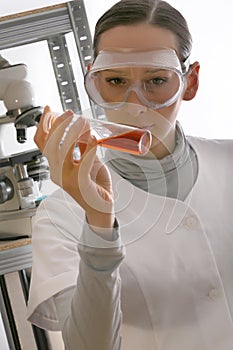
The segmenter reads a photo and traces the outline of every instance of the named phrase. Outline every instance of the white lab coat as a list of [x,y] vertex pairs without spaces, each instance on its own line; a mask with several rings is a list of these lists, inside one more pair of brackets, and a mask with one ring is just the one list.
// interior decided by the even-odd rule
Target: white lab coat
[[[120,267],[120,273],[122,281],[122,293],[121,297],[123,314],[122,337],[122,350],[233,350],[233,229],[233,188],[232,184],[233,172],[233,141],[210,141],[203,139],[189,138],[190,143],[197,153],[199,169],[198,177],[192,191],[184,202],[149,194],[133,186],[113,172],[112,176],[116,192],[116,215],[120,224],[121,237],[126,247],[126,256]],[[41,230],[33,233],[34,247],[34,258],[33,275],[28,310],[29,319],[40,326],[51,329],[58,329],[56,314],[52,296],[65,288],[76,285],[78,260],[77,241],[80,235],[84,215],[71,198],[60,190],[54,195],[55,201],[51,198],[45,204],[45,209],[38,213]]]

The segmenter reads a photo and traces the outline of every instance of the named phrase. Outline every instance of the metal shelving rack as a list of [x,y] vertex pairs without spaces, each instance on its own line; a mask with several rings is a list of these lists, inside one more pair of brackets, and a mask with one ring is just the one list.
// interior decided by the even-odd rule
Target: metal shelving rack
[[[88,65],[91,61],[92,55],[92,39],[86,12],[83,0],[73,0],[75,1],[66,2],[56,5],[3,17],[0,18],[0,50],[45,40],[47,41],[62,106],[64,110],[71,109],[76,113],[81,113],[81,105],[77,86],[75,80],[66,38],[66,34],[73,32],[83,74],[85,73]],[[94,117],[98,117],[99,112],[97,107],[90,102],[91,109]]]
[[[60,97],[61,103],[64,110],[71,109],[76,113],[82,112],[79,94],[77,85],[75,81],[73,70],[66,38],[66,34],[73,33],[83,74],[85,73],[88,65],[91,61],[92,57],[92,40],[88,21],[83,0],[75,0],[56,5],[8,16],[0,17],[0,50],[11,48],[46,40],[47,42]],[[6,271],[1,270],[9,260],[11,264],[12,250],[0,252],[0,273],[1,282],[0,289],[0,307],[3,302],[6,309],[6,304],[3,300],[8,300],[8,292],[4,277]],[[10,317],[6,316],[8,327],[7,331],[9,344],[11,350],[20,350],[24,348],[17,333],[14,320],[14,315],[11,313]],[[33,326],[34,340],[37,350],[48,350],[52,348],[46,332]],[[17,267],[11,268],[11,272],[22,270],[20,274],[25,277],[25,270],[24,262],[25,258],[23,249],[23,254],[20,253],[17,262]],[[28,294],[28,280],[20,278],[24,295]],[[102,114],[100,110],[90,102],[93,116],[95,118]],[[27,249],[29,249],[29,259],[26,267],[31,266],[31,245],[29,244]],[[5,314],[10,310],[5,310]]]

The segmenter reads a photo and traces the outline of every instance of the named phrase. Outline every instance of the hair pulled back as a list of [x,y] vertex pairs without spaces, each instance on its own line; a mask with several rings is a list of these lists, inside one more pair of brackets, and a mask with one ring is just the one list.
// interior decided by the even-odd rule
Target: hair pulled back
[[100,17],[96,25],[93,43],[94,59],[98,53],[98,45],[101,34],[108,30],[121,25],[132,25],[142,23],[158,26],[171,31],[176,35],[178,44],[178,54],[181,62],[184,62],[190,55],[192,47],[192,38],[186,21],[180,12],[165,1],[157,0],[121,0],[115,4]]

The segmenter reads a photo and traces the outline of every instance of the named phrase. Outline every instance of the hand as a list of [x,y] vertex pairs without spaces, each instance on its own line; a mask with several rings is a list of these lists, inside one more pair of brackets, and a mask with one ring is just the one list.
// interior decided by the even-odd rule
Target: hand
[[[101,228],[112,228],[114,223],[113,206],[113,198],[111,180],[109,172],[105,165],[99,159],[96,154],[97,143],[96,139],[90,136],[90,127],[87,119],[79,116],[69,129],[69,127],[74,115],[73,111],[68,110],[60,116],[55,118],[49,107],[46,106],[37,129],[34,140],[38,147],[48,160],[50,169],[50,174],[52,181],[61,187],[85,210],[88,223],[93,226]],[[73,154],[76,144],[78,144],[81,152],[81,156],[79,160],[74,160]],[[78,142],[81,135],[87,140],[86,144]]]

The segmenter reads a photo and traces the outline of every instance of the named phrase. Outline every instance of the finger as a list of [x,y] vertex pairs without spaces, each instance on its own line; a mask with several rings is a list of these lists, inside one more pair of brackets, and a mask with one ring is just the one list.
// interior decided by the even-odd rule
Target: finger
[[59,126],[63,121],[72,116],[72,117],[74,116],[74,112],[71,110],[67,110],[63,113],[58,115],[58,113],[52,112],[52,121],[50,127],[51,128],[50,131],[51,132]]
[[54,116],[52,111],[51,110],[49,106],[45,106],[41,119],[40,125],[38,126],[42,127],[42,128],[45,133],[48,133],[51,127]]
[[60,120],[56,127],[52,126],[51,130],[47,136],[46,145],[45,143],[43,154],[49,159],[51,156],[54,157],[58,156],[61,144],[67,129],[71,121],[73,116],[69,114],[69,116],[65,118],[64,117],[62,121]]
[[88,188],[90,184],[90,176],[91,170],[96,154],[97,141],[94,139],[90,138],[89,142],[85,145],[86,149],[80,160],[78,161],[73,158],[73,155],[75,144],[76,143],[70,144],[70,148],[65,148],[64,158],[60,157],[60,163],[62,168],[71,173],[74,169],[74,167],[77,167],[78,180],[79,184],[85,192],[85,188]]
[[91,172],[91,178],[97,183],[99,183],[104,187],[108,186],[109,182],[109,172],[103,163],[103,160],[102,162],[96,154]]
[[[63,154],[63,158],[65,158],[68,150],[73,149],[77,144],[80,145],[79,141],[81,140],[85,140],[86,144],[90,135],[90,126],[87,120],[84,118],[80,116],[75,120],[72,121],[69,126],[60,148],[60,153],[62,157]],[[82,146],[79,148],[82,154],[84,150]]]
[[49,114],[51,114],[51,110],[49,106],[46,106],[43,111],[39,124],[38,124],[36,132],[34,136],[34,141],[37,145],[41,151],[43,151],[45,143],[46,143],[47,136],[48,134],[46,124],[47,126],[48,118]]
[[68,117],[74,114],[72,110],[68,110],[64,112],[64,113],[60,115],[56,112],[53,112],[48,105],[45,107],[39,123],[38,128],[40,131],[42,128],[43,132],[48,133],[50,132],[52,128],[54,129]]
[[[47,137],[53,125],[54,125],[54,129],[55,129],[58,123],[55,123],[56,119],[57,119],[58,115],[57,113],[51,111],[50,107],[47,104],[44,109],[38,125],[37,128],[36,132],[34,136],[34,140],[38,147],[42,150],[43,150],[46,143]],[[61,122],[70,115],[74,113],[73,112],[69,110],[62,114]]]
[[85,182],[85,175],[91,178],[91,174],[93,165],[95,161],[97,148],[97,141],[95,137],[94,136],[90,136],[87,145],[86,143],[86,148],[81,158],[79,167],[80,167],[79,173],[81,182],[80,181],[80,185],[84,179]]
[[95,137],[91,136],[87,144],[86,149],[84,153],[81,158],[79,165],[78,178],[79,189],[83,200],[87,204],[89,209],[105,213],[112,213],[111,187],[111,180],[104,173],[104,177],[99,181],[97,176],[93,177],[93,173],[99,174],[103,169],[103,164],[99,162],[95,162],[97,157],[96,152],[98,143]]

